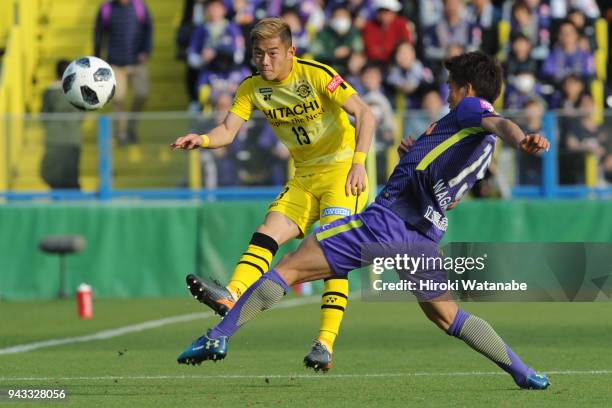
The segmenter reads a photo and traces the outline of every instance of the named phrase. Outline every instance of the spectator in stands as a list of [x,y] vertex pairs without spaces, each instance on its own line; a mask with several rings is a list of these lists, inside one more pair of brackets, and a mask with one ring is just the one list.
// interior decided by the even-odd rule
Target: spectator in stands
[[[532,97],[527,99],[523,106],[524,118],[519,118],[518,122],[525,134],[536,133],[542,133],[543,127],[543,119],[546,108],[546,103],[542,98],[536,97]],[[523,185],[541,185],[541,170],[542,166],[540,156],[518,154],[518,184]]]
[[391,104],[383,91],[383,82],[382,71],[380,67],[373,64],[365,66],[362,72],[362,81],[365,91],[362,95],[362,99],[370,108],[374,114],[376,121],[375,128],[376,128],[374,145],[376,153],[377,173],[377,184],[385,184],[387,177],[387,150],[394,145],[395,124],[393,112]]
[[252,27],[258,19],[260,19],[266,15],[265,10],[265,0],[233,0],[231,4],[233,15],[233,22],[243,29],[242,31],[244,37],[246,38],[248,34],[244,29]]
[[229,93],[233,94],[244,79],[251,74],[251,70],[244,65],[234,65],[231,60],[225,59],[227,66],[224,68],[219,65],[220,70],[203,70],[199,76],[197,86],[199,98],[199,102],[204,110],[208,110],[212,107],[210,102],[217,101],[221,94]]
[[519,72],[537,72],[538,64],[537,66],[537,61],[530,56],[532,48],[532,44],[527,36],[521,33],[515,33],[512,38],[511,43],[511,49],[503,65],[506,78],[509,78],[515,75]]
[[599,157],[603,156],[604,151],[600,143],[605,139],[600,126],[595,120],[594,116],[595,106],[592,96],[587,93],[583,93],[580,98],[579,103],[579,120],[572,122],[566,142],[569,149],[574,150],[583,150],[594,154]]
[[297,11],[291,8],[286,10],[282,13],[281,17],[286,21],[290,28],[294,47],[296,48],[296,56],[301,57],[309,51],[310,43],[310,35]]
[[[262,116],[254,118],[242,127],[231,145],[216,149],[202,149],[200,154],[203,176],[203,187],[210,188],[245,185],[281,185],[285,183],[287,175],[287,161],[290,155],[288,150],[278,139],[269,125]],[[209,115],[205,115],[194,130],[200,132],[222,122],[231,107],[233,99],[233,92],[221,92],[212,100],[214,111]]]
[[495,55],[499,48],[498,26],[501,18],[501,13],[499,9],[493,5],[491,0],[472,0],[469,10],[469,19],[471,26],[471,38],[474,45],[479,47],[479,49],[490,55]]
[[394,61],[388,72],[386,79],[386,84],[392,89],[392,96],[399,94],[404,95],[406,108],[420,108],[421,87],[431,85],[434,81],[434,77],[432,71],[421,63],[416,57],[416,53],[414,48],[411,43],[403,42],[398,46],[394,57]]
[[197,86],[198,77],[199,73],[199,69],[191,67],[187,62],[190,40],[195,26],[203,23],[204,9],[204,0],[185,0],[181,21],[176,34],[176,45],[177,49],[176,54],[176,58],[186,63],[185,83],[190,106],[189,110],[198,110],[195,106],[199,107],[198,101]]
[[543,60],[548,56],[550,44],[550,21],[548,9],[542,5],[540,5],[538,0],[518,0],[512,4],[511,13],[511,36],[520,33],[528,37],[533,47],[531,53],[532,58],[539,60]]
[[346,7],[339,6],[333,10],[330,20],[323,30],[318,33],[310,49],[310,51],[315,59],[331,66],[339,73],[344,76],[347,72],[347,64],[352,52],[363,53],[363,44],[361,34],[356,28],[352,27],[351,20],[351,15]]
[[[448,71],[445,69],[443,69],[435,74],[441,95],[443,100],[447,100],[449,94],[449,90],[447,82],[448,78]],[[449,59],[462,54],[466,52],[465,48],[459,44],[450,44],[446,51],[446,55],[445,59]],[[438,69],[442,68],[438,64]]]
[[[289,153],[285,146],[280,142],[263,116],[254,116],[251,121],[242,126],[231,145],[216,149],[202,149],[200,155],[203,174],[203,187],[208,188],[245,185],[281,185],[286,181]],[[201,134],[205,130],[217,125],[223,121],[232,104],[234,91],[229,88],[220,87],[217,92],[212,92],[210,100],[213,108],[211,112],[207,112],[199,122],[195,131]]]
[[[96,18],[94,41],[94,54],[99,57],[103,55],[103,48],[107,52],[103,57],[112,66],[116,79],[117,84],[114,99],[114,108],[116,112],[125,112],[125,102],[128,84],[132,87],[133,95],[133,104],[129,112],[133,113],[142,111],[149,92],[149,81],[146,63],[151,53],[152,47],[152,32],[153,28],[150,14],[143,0],[109,0],[102,4]],[[118,142],[123,144],[137,142],[137,137],[136,131],[137,121],[132,115],[129,119],[122,114],[117,123],[117,129],[116,133]]]
[[[594,20],[600,16],[600,10],[597,4],[596,0],[548,0],[551,12],[551,17],[556,20],[563,20],[567,18],[571,9],[579,9],[589,20]],[[602,1],[604,4],[605,0]]]
[[43,120],[46,135],[45,144],[45,149],[41,165],[41,176],[51,189],[79,189],[79,164],[81,148],[81,133],[80,129],[81,123],[79,111],[69,103],[62,90],[61,80],[63,73],[70,63],[65,60],[59,60],[56,66],[56,80],[43,92],[42,113],[63,113],[67,112],[74,113],[75,117],[62,119],[48,118]]
[[[265,0],[235,0],[231,2],[231,6],[233,13],[233,17],[232,21],[240,28],[243,38],[248,39],[252,28],[257,20],[267,16],[266,9],[267,5]],[[248,45],[245,49],[245,56],[244,61],[247,65],[251,63],[252,55],[252,49]]]
[[361,78],[361,74],[364,68],[367,63],[367,58],[365,54],[360,52],[352,52],[347,63],[347,74],[344,79],[361,95],[365,90]]
[[441,63],[445,58],[447,54],[447,49],[452,45],[462,45],[468,52],[476,48],[472,42],[470,24],[463,0],[444,0],[444,17],[433,26],[426,28],[423,34],[423,43],[425,60],[437,66],[434,68],[437,72],[441,72]]
[[443,0],[418,0],[418,7],[419,13],[418,24],[421,32],[425,28],[433,26],[438,22],[444,18],[444,7]]
[[601,143],[604,139],[604,135],[601,130],[600,126],[596,123],[593,116],[594,110],[594,105],[592,97],[587,93],[582,93],[578,102],[579,114],[578,120],[574,120],[569,123],[569,128],[565,136],[561,138],[561,142],[559,166],[560,167],[559,178],[561,184],[583,184],[585,181],[585,154],[594,154],[598,159],[602,158],[605,153]]
[[588,20],[583,12],[579,8],[574,8],[569,10],[567,17],[568,21],[572,22],[580,34],[581,40],[580,48],[586,51],[592,52],[597,49],[597,41],[595,35],[595,29],[592,21]]
[[[201,166],[203,175],[202,180],[204,188],[211,189],[224,186],[236,186],[239,184],[238,171],[238,163],[236,155],[240,148],[240,140],[244,138],[245,129],[241,129],[234,142],[228,146],[215,149],[200,149],[200,156]],[[222,123],[232,105],[233,95],[230,93],[220,93],[212,100],[214,108],[213,112],[205,117],[198,125],[196,131],[201,132],[205,129],[209,129],[211,125],[214,126]]]
[[326,4],[326,14],[329,18],[337,7],[345,7],[353,17],[353,27],[361,31],[365,26],[368,20],[375,15],[375,9],[372,0],[329,0],[325,2]]
[[290,154],[288,149],[277,137],[271,127],[265,119],[261,116],[255,118],[251,121],[246,123],[248,131],[242,150],[237,155],[240,167],[239,174],[242,185],[272,185],[279,186],[285,184],[287,179],[288,161]]
[[579,41],[580,38],[575,26],[569,21],[565,21],[559,28],[559,38],[557,46],[555,46],[546,60],[542,68],[542,76],[546,79],[553,83],[558,84],[569,74],[576,74],[584,80],[588,82],[595,76],[595,61],[591,52],[581,49]]
[[595,76],[595,65],[594,58],[592,53],[584,50],[579,47],[579,35],[575,26],[571,22],[567,21],[560,25],[558,43],[551,52],[544,63],[542,69],[542,77],[550,82],[554,84],[560,84],[564,77],[570,74],[575,74],[579,76],[584,80],[588,82]]
[[367,22],[363,30],[363,37],[366,54],[370,62],[382,64],[387,64],[391,62],[393,57],[394,52],[399,43],[404,42],[414,43],[410,22],[396,13],[401,10],[402,6],[398,0],[374,0],[374,4],[376,11],[375,18]]
[[196,27],[192,35],[189,50],[188,59],[190,66],[200,70],[198,85],[207,82],[201,77],[213,73],[223,74],[235,65],[243,64],[245,52],[245,42],[240,29],[226,18],[227,10],[223,0],[208,0],[206,4],[206,22]]
[[320,31],[323,27],[325,23],[325,14],[322,8],[319,0],[267,0],[267,16],[279,16],[283,17],[284,11],[291,10],[297,14],[302,26],[307,30],[315,31]]
[[556,109],[561,109],[558,120],[559,126],[560,138],[565,138],[571,124],[578,116],[578,109],[579,101],[583,93],[586,93],[585,85],[579,76],[570,73],[561,83],[561,92],[556,92],[552,97],[553,105],[549,108]]
[[405,112],[404,117],[404,132],[405,137],[412,137],[416,139],[420,136],[435,122],[448,113],[448,105],[445,105],[444,101],[439,91],[435,88],[431,86],[424,94],[422,98],[422,110],[410,110]]
[[542,93],[540,85],[537,83],[536,78],[532,71],[518,71],[508,78],[504,94],[504,108],[517,110],[522,108],[528,100],[536,96],[541,97]]

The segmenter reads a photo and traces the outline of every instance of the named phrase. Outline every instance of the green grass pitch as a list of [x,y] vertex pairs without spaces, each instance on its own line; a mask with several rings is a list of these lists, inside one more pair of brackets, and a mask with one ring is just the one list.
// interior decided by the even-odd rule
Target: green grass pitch
[[[510,377],[458,340],[442,333],[425,319],[415,303],[351,301],[335,351],[334,368],[327,374],[316,374],[303,368],[301,362],[318,328],[318,303],[314,303],[269,311],[243,329],[231,340],[228,359],[217,363],[205,362],[200,366],[178,366],[176,357],[193,339],[218,320],[214,317],[178,323],[112,338],[51,347],[15,354],[0,354],[0,388],[61,388],[68,391],[68,399],[50,406],[65,407],[165,406],[170,407],[285,407],[359,407],[363,406],[474,407],[599,407],[612,405],[612,303],[550,303],[514,304],[508,303],[464,304],[465,309],[488,320],[523,359],[538,370],[551,372],[552,387],[545,391],[524,391],[517,389]],[[27,343],[83,335],[166,317],[207,311],[191,299],[95,300],[95,319],[88,321],[77,320],[74,301],[24,302],[0,302],[0,349]],[[42,406],[47,404],[21,402],[13,406]],[[0,398],[0,405],[7,401],[5,396]]]

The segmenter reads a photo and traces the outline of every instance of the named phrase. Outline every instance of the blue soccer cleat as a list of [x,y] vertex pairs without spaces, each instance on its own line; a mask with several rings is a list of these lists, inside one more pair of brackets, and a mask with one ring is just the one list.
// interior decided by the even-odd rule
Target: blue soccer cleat
[[185,350],[181,353],[177,359],[179,364],[187,364],[198,365],[202,363],[202,361],[209,360],[215,361],[224,359],[226,357],[229,338],[225,336],[222,336],[216,339],[209,338],[208,333],[197,339]]
[[524,385],[521,385],[521,388],[525,389],[540,390],[544,390],[548,388],[550,384],[547,374],[539,374],[534,372],[527,377]]

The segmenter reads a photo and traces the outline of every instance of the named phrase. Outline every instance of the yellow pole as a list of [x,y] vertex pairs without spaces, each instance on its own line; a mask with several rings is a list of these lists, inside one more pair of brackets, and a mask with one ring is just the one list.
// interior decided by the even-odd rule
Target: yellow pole
[[585,158],[585,183],[587,187],[595,187],[597,184],[598,173],[597,158],[594,153],[588,153]]
[[189,188],[194,191],[196,191],[200,189],[202,185],[201,162],[200,159],[200,152],[198,148],[189,152]]

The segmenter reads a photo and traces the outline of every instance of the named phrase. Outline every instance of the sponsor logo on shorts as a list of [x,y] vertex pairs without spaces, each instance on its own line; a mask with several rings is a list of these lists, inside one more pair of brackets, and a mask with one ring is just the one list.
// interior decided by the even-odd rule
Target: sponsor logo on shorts
[[424,216],[427,219],[432,222],[432,224],[442,231],[446,231],[448,226],[448,221],[447,217],[443,217],[438,211],[434,210],[432,206],[429,205]]
[[344,81],[344,79],[339,75],[335,75],[326,86],[329,91],[333,93]]
[[339,207],[329,207],[324,209],[322,215],[323,217],[328,216],[350,216],[351,214],[351,210],[347,208]]

